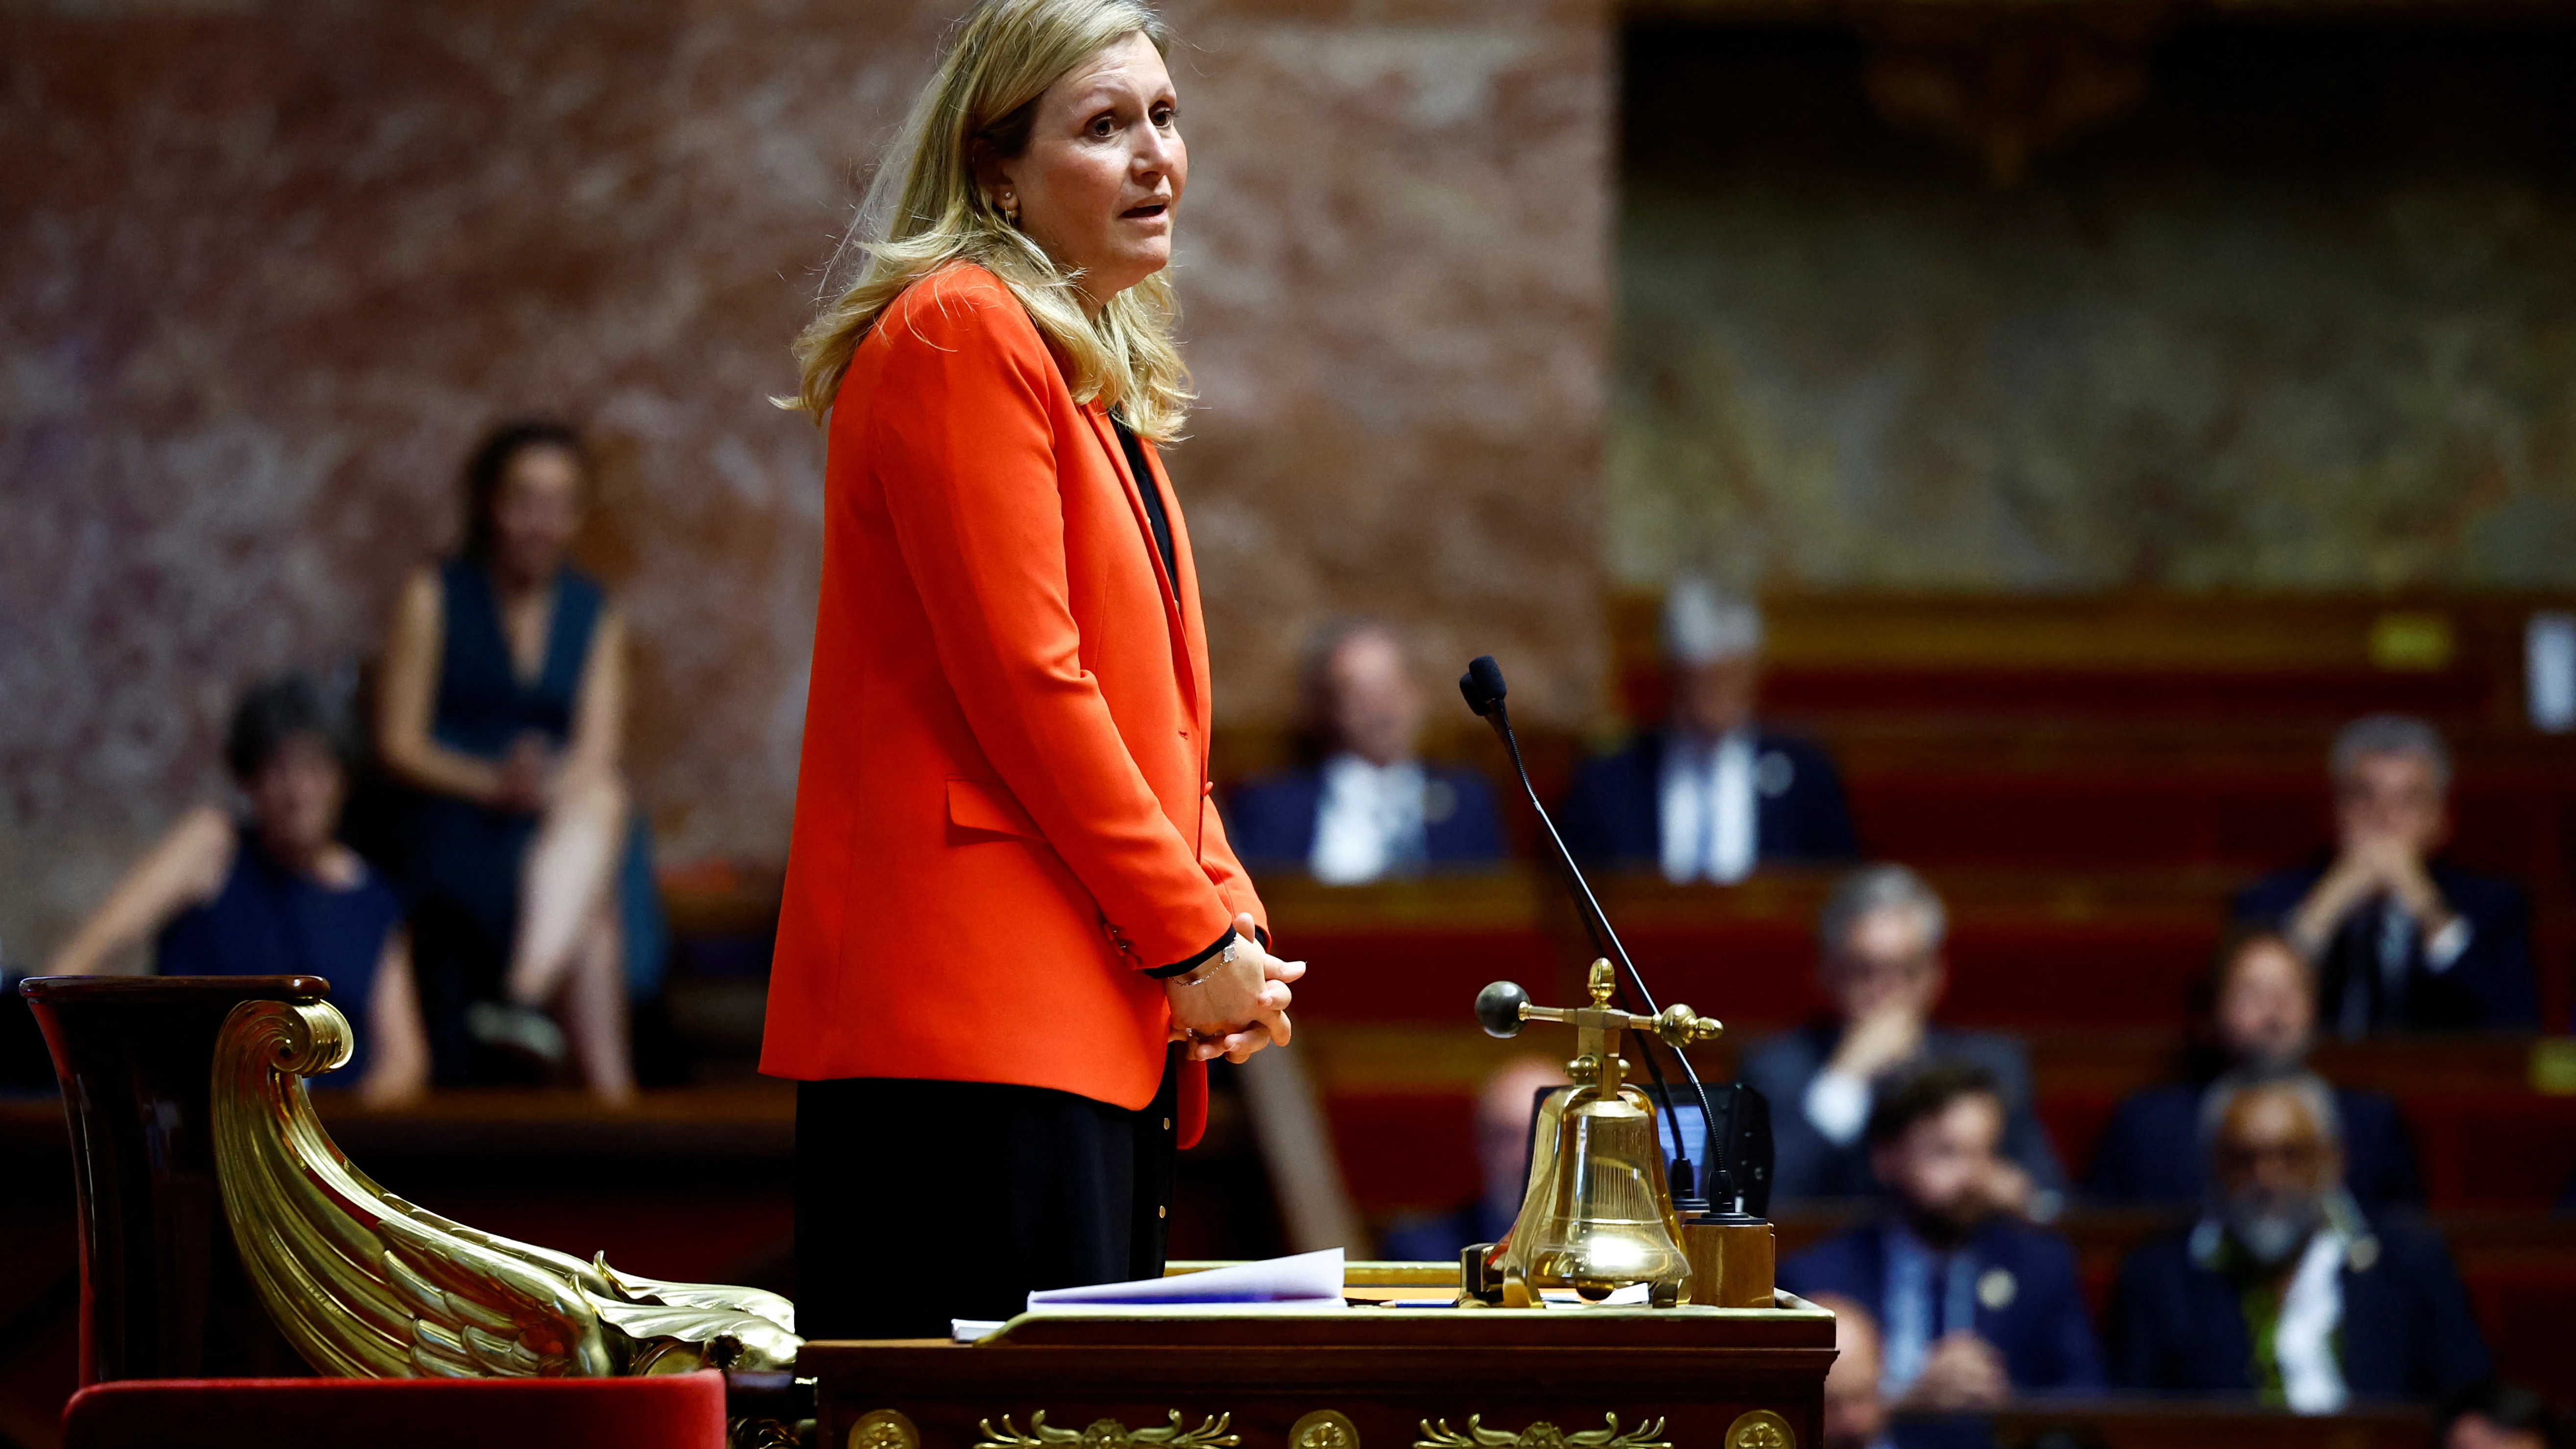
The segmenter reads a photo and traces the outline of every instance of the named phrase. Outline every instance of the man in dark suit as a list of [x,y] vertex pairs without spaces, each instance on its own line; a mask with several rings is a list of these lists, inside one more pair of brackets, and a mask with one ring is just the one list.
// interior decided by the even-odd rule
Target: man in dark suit
[[1321,764],[1255,780],[1233,792],[1227,832],[1238,857],[1254,870],[1302,870],[1330,884],[1355,884],[1437,868],[1482,866],[1504,858],[1506,846],[1494,797],[1484,778],[1471,769],[1425,764],[1414,756],[1425,704],[1400,643],[1384,626],[1362,622],[1330,630],[1313,652],[1305,680],[1311,733],[1324,746]]
[[2122,1267],[2114,1312],[2112,1373],[2125,1388],[2199,1395],[2242,1393],[2304,1413],[2333,1413],[2357,1398],[2429,1400],[2486,1376],[2491,1367],[2464,1288],[2439,1237],[2397,1218],[2365,1216],[2342,1188],[2343,1156],[2331,1089],[2312,1074],[2251,1072],[2221,1079],[2207,1098],[2203,1118],[2212,1192],[2209,1209],[2197,1225],[2142,1246]]
[[[2195,992],[2194,1011],[2199,1037],[2181,1079],[2146,1088],[2121,1102],[2098,1144],[2085,1190],[2100,1202],[2198,1205],[2205,1193],[2204,1156],[2198,1138],[2201,1103],[2212,1079],[2225,1070],[2293,1070],[2304,1060],[2313,1039],[2316,1010],[2313,971],[2284,937],[2267,928],[2239,926],[2222,945],[2209,976]],[[2413,1144],[2395,1100],[2382,1093],[2336,1086],[2332,1094],[2342,1130],[2348,1190],[2365,1207],[2418,1203],[2423,1196]]]
[[2008,1209],[2014,1169],[1998,1155],[2007,1116],[1992,1075],[1971,1064],[1948,1062],[1925,1066],[1885,1095],[1870,1115],[1868,1136],[1874,1168],[1891,1193],[1890,1210],[1882,1219],[1826,1240],[1781,1264],[1779,1282],[1799,1295],[1841,1294],[1871,1308],[1880,1325],[1884,1392],[1901,1407],[1952,1412],[1992,1408],[2021,1391],[2098,1390],[2105,1383],[2102,1363],[2083,1300],[2073,1247],[2055,1235],[2030,1226]]
[[2420,719],[2381,714],[2356,721],[2341,732],[2330,755],[2339,843],[2331,860],[2267,876],[2238,897],[2238,917],[2275,926],[2319,968],[2322,1017],[2329,1028],[2349,1037],[2390,1029],[2538,1029],[2537,993],[2530,952],[2530,910],[2525,894],[2511,882],[2476,875],[2439,858],[2450,834],[2451,758],[2438,732]]
[[1619,753],[1585,763],[1557,817],[1566,844],[1580,860],[1604,865],[1657,868],[1676,883],[1704,880],[1729,885],[1766,862],[1846,862],[1858,854],[1839,776],[1828,754],[1809,742],[1763,728],[1754,720],[1764,628],[1759,612],[1743,601],[1721,599],[1702,581],[1685,577],[1667,595],[1662,643],[1673,691],[1666,727],[1642,734]]
[[1840,1007],[1839,1020],[1814,1023],[1761,1043],[1745,1055],[1741,1076],[1773,1103],[1775,1202],[1870,1195],[1879,1190],[1863,1135],[1876,1094],[1909,1071],[1936,1060],[1979,1066],[1993,1081],[2004,1109],[2003,1170],[2013,1208],[2052,1217],[2066,1185],[2064,1172],[2033,1109],[2032,1077],[2023,1048],[2009,1037],[1944,1029],[1929,1020],[1947,981],[1942,951],[1947,915],[1938,895],[1911,870],[1888,864],[1856,872],[1839,883],[1820,916],[1820,979]]

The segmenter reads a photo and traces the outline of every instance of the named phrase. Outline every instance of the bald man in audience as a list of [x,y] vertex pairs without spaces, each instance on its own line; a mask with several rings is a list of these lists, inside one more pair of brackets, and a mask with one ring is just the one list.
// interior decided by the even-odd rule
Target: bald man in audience
[[1240,858],[1255,871],[1301,871],[1326,884],[1353,885],[1436,870],[1491,866],[1506,857],[1507,845],[1491,788],[1474,769],[1424,762],[1416,754],[1424,717],[1425,700],[1402,644],[1386,626],[1364,621],[1329,628],[1312,650],[1305,681],[1308,734],[1320,762],[1251,781],[1235,790],[1228,801],[1228,839]]
[[1809,1300],[1835,1315],[1837,1357],[1828,1372],[1824,1390],[1822,1449],[1884,1449],[1888,1442],[1888,1415],[1879,1384],[1884,1369],[1880,1333],[1873,1313],[1859,1301],[1844,1294],[1822,1293]]
[[1488,1078],[1479,1094],[1474,1115],[1475,1144],[1482,1189],[1477,1199],[1445,1214],[1396,1223],[1386,1234],[1383,1251],[1389,1260],[1456,1262],[1462,1250],[1471,1244],[1498,1242],[1515,1220],[1526,1191],[1533,1118],[1541,1092],[1569,1084],[1561,1060],[1527,1056],[1507,1064]]
[[2121,1269],[2115,1308],[2112,1363],[2115,1378],[2126,1388],[2200,1396],[2239,1394],[2301,1413],[2326,1414],[2369,1399],[2428,1402],[2485,1378],[2491,1366],[2465,1291],[2441,1239],[2396,1217],[2368,1217],[2343,1188],[2344,1158],[2333,1091],[2312,1073],[2257,1071],[2221,1079],[2205,1099],[2202,1118],[2211,1189],[2206,1211],[2194,1227],[2141,1247]]
[[2338,843],[2330,859],[2266,877],[2237,898],[2237,917],[2277,928],[2318,968],[2323,1024],[2346,1038],[2388,1030],[2461,1029],[2537,1030],[2540,1020],[2531,954],[2529,902],[2518,885],[2464,870],[2442,856],[2453,832],[2448,800],[2454,766],[2441,734],[2421,719],[2377,714],[2357,721],[2340,732],[2330,754]]
[[[2181,1079],[2146,1088],[2121,1102],[2097,1145],[2086,1194],[2098,1202],[2197,1205],[2205,1195],[2205,1164],[2197,1137],[2201,1103],[2213,1080],[2226,1071],[2297,1069],[2314,1043],[2316,1012],[2314,970],[2282,935],[2270,929],[2239,927],[2223,942],[2207,979],[2195,990],[2196,1042]],[[2421,1202],[2423,1196],[2414,1146],[2395,1100],[2383,1092],[2336,1086],[2333,1097],[2343,1133],[2347,1188],[2358,1202],[2371,1207]]]
[[1658,870],[1675,883],[1738,883],[1761,865],[1848,862],[1858,854],[1842,786],[1831,758],[1816,744],[1760,725],[1756,712],[1765,631],[1761,613],[1748,602],[1722,597],[1704,581],[1687,577],[1674,583],[1666,598],[1662,645],[1671,688],[1670,712],[1662,728],[1641,734],[1620,752],[1584,764],[1557,816],[1567,848],[1587,863]]
[[2539,1394],[2524,1386],[2486,1381],[2447,1398],[2438,1411],[2434,1449],[2569,1449],[2571,1437],[2568,1421]]
[[1880,1390],[1898,1406],[1945,1414],[1990,1410],[2028,1391],[2096,1391],[2104,1385],[2103,1366],[2079,1283],[2074,1249],[2062,1238],[2027,1224],[2005,1206],[2016,1171],[1999,1156],[2006,1116],[1992,1077],[1977,1066],[1952,1062],[1927,1066],[1890,1091],[1873,1111],[1868,1133],[1874,1169],[1890,1191],[1889,1208],[1879,1219],[1830,1238],[1781,1263],[1778,1282],[1799,1295],[1842,1294],[1870,1308],[1879,1326],[1884,1356]]

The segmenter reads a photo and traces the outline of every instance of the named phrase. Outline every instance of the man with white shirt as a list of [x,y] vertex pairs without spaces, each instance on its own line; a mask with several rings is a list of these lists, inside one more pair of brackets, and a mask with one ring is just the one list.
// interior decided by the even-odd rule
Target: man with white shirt
[[2002,1162],[1990,1189],[1999,1207],[2039,1220],[2052,1219],[2064,1200],[2065,1174],[2033,1109],[2032,1079],[2025,1052],[2010,1036],[1950,1030],[1930,1021],[1946,983],[1946,911],[1939,897],[1913,870],[1884,864],[1853,873],[1839,882],[1821,914],[1819,978],[1838,1006],[1837,1018],[1815,1022],[1755,1045],[1742,1060],[1742,1079],[1770,1099],[1775,1142],[1774,1202],[1873,1196],[1881,1191],[1863,1136],[1881,1091],[1935,1062],[1960,1063],[1979,1068],[1989,1077],[2003,1111]]
[[1857,854],[1842,788],[1830,757],[1810,742],[1761,728],[1755,718],[1764,633],[1763,617],[1750,603],[1722,597],[1701,579],[1676,581],[1666,598],[1662,641],[1673,692],[1666,726],[1640,735],[1619,753],[1590,761],[1581,770],[1558,818],[1565,841],[1578,858],[1607,865],[1655,868],[1674,883],[1734,884],[1766,862],[1843,862]]
[[2112,1374],[2124,1388],[2200,1395],[2243,1393],[2299,1413],[2328,1415],[2359,1399],[2430,1401],[2486,1377],[2491,1365],[2464,1288],[2440,1238],[2399,1218],[2371,1219],[2344,1190],[2342,1145],[2333,1093],[2322,1080],[2303,1071],[2255,1070],[2220,1079],[2207,1096],[2201,1125],[2212,1195],[2195,1226],[2140,1247],[2121,1269],[2113,1316]]
[[2347,1038],[2391,1029],[2537,1029],[2539,1021],[2527,898],[2517,885],[2461,869],[2440,856],[2450,834],[2451,758],[2438,731],[2421,719],[2379,714],[2353,722],[2338,735],[2330,755],[2338,845],[2331,859],[2268,876],[2238,897],[2238,917],[2275,927],[2317,967],[2322,1027]]
[[1424,763],[1415,754],[1425,701],[1399,641],[1383,626],[1362,621],[1329,631],[1314,652],[1307,679],[1311,734],[1322,748],[1319,764],[1250,782],[1231,795],[1227,835],[1239,857],[1254,870],[1302,870],[1325,884],[1358,884],[1440,868],[1468,867],[1500,861],[1506,850],[1492,790],[1474,770]]

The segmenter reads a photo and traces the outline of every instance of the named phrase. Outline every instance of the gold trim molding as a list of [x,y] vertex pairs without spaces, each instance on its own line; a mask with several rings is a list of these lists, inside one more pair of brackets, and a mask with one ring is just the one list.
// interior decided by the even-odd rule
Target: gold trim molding
[[1361,1439],[1355,1424],[1344,1414],[1330,1409],[1313,1411],[1302,1416],[1292,1425],[1288,1438],[1289,1449],[1361,1449]]
[[1605,1428],[1567,1432],[1546,1421],[1538,1421],[1518,1433],[1482,1427],[1480,1415],[1470,1415],[1464,1434],[1450,1429],[1445,1419],[1421,1422],[1421,1437],[1414,1441],[1413,1449],[1548,1449],[1648,1449],[1673,1449],[1663,1436],[1665,1422],[1661,1417],[1642,1423],[1636,1429],[1621,1433],[1616,1413],[1604,1413]]
[[1036,1449],[1040,1446],[1078,1445],[1085,1449],[1235,1449],[1241,1444],[1241,1435],[1229,1431],[1231,1412],[1205,1419],[1197,1429],[1186,1428],[1181,1410],[1168,1410],[1168,1425],[1132,1430],[1116,1419],[1101,1418],[1078,1431],[1047,1426],[1045,1410],[1033,1412],[1028,1434],[1018,1433],[1009,1414],[1004,1416],[1002,1428],[997,1434],[988,1418],[978,1424],[984,1436],[973,1449]]
[[1783,1415],[1768,1409],[1754,1409],[1741,1414],[1730,1424],[1724,1439],[1725,1449],[1797,1449],[1797,1434]]
[[920,1449],[921,1441],[918,1429],[906,1415],[895,1409],[877,1409],[861,1415],[852,1425],[846,1437],[846,1449]]

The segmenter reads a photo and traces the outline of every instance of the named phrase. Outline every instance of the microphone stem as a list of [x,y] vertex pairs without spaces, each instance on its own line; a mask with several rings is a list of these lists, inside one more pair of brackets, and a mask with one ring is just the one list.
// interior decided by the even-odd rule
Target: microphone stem
[[[1596,952],[1616,962],[1642,1002],[1647,1015],[1660,1015],[1661,1009],[1619,939],[1535,791],[1504,704],[1497,699],[1488,718],[1499,735],[1572,894]],[[1704,1147],[1710,1154],[1713,1171],[1716,1120],[1705,1086],[1685,1052],[1676,1046],[1672,1051],[1703,1111]],[[1679,1161],[1687,1164],[1688,1154],[1669,1090],[1642,1033],[1631,1033],[1637,1038],[1640,1054],[1658,1088],[1662,1090]]]

